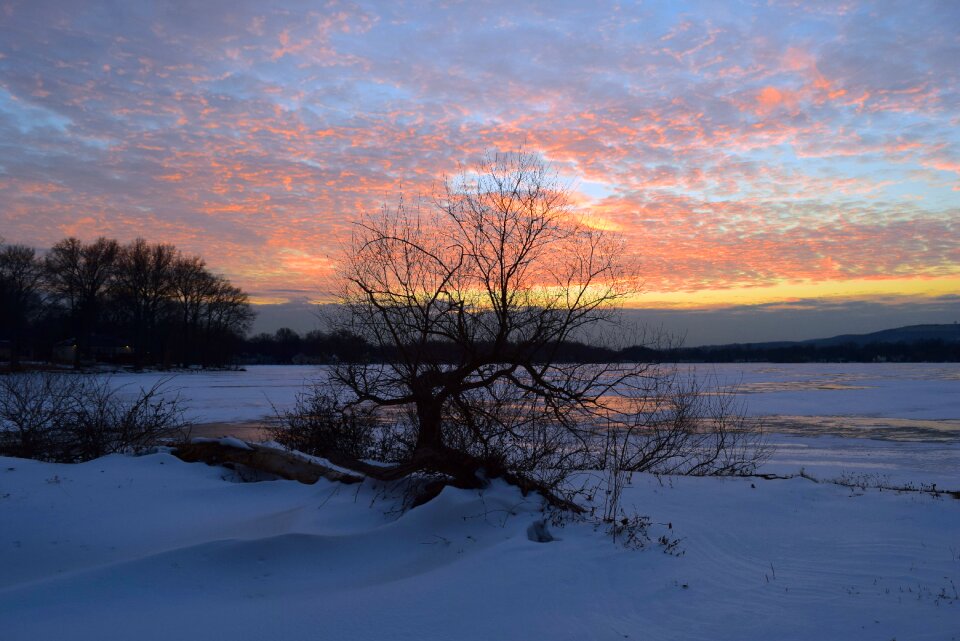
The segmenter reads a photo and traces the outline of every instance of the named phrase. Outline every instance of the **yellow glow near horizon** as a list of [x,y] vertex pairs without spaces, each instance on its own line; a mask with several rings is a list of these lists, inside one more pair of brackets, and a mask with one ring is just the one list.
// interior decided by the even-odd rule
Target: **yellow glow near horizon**
[[647,291],[631,298],[627,305],[631,308],[668,308],[683,309],[716,308],[749,305],[773,304],[801,300],[848,299],[896,297],[909,298],[930,298],[960,293],[960,274],[944,277],[922,278],[860,279],[829,281],[802,281],[786,282],[768,286],[666,292],[660,291]]

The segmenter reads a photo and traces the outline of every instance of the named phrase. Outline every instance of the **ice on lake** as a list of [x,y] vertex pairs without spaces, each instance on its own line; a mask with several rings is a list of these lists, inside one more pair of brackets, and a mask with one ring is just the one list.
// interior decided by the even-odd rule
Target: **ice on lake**
[[[866,474],[960,486],[960,364],[897,364],[889,363],[763,364],[718,364],[690,366],[691,371],[709,387],[736,388],[749,415],[761,418],[778,449],[766,468],[781,471],[803,468],[822,474]],[[110,379],[117,385],[136,390],[163,381],[168,393],[178,393],[191,422],[241,424],[269,419],[278,410],[289,409],[305,387],[328,376],[326,368],[319,366],[251,366],[244,370],[211,372],[116,374]]]

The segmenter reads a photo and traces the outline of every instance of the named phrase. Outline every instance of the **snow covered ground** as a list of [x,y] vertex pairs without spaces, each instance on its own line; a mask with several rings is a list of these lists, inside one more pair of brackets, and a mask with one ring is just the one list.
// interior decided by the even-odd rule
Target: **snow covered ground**
[[[482,493],[446,489],[437,500],[401,514],[397,499],[372,486],[304,485],[288,481],[241,483],[228,470],[188,463],[160,453],[141,457],[114,456],[73,466],[0,458],[0,641],[99,639],[345,639],[517,639],[946,640],[960,637],[960,501],[948,496],[849,488],[797,478],[786,480],[635,477],[622,500],[628,511],[650,516],[650,546],[637,552],[613,543],[594,523],[572,521],[551,530],[557,541],[536,544],[527,531],[542,516],[539,503],[499,484]],[[960,367],[953,365],[729,365],[698,369],[698,374],[740,384],[751,414],[765,417],[778,450],[763,471],[889,483],[936,484],[940,488],[960,490]],[[324,372],[312,367],[255,367],[242,372],[180,374],[166,385],[179,391],[193,420],[216,423],[257,420],[291,404],[297,391]],[[113,378],[117,385],[150,386],[161,374],[122,374]],[[665,554],[657,538],[678,542],[678,555]]]
[[311,486],[285,480],[238,484],[225,469],[181,462],[166,453],[139,457],[114,456],[73,466],[0,458],[0,638],[5,641],[134,639],[433,640],[547,639],[824,640],[943,640],[960,638],[960,501],[947,497],[851,489],[799,479],[784,480],[636,477],[623,503],[652,518],[651,538],[679,539],[678,556],[666,554],[656,542],[641,551],[623,549],[586,521],[550,528],[558,540],[548,543],[531,542],[526,531],[541,516],[539,504],[500,484],[482,493],[446,489],[436,500],[400,515],[396,501],[369,486],[343,486],[323,481]]

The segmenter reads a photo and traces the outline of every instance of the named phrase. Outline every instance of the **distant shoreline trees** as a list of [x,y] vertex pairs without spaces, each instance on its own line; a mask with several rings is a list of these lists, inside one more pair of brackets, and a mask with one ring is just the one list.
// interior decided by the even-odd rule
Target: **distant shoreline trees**
[[152,244],[140,237],[125,245],[102,236],[89,244],[72,237],[59,241],[42,257],[30,246],[0,243],[0,343],[13,369],[18,369],[24,359],[70,362],[77,366],[94,361],[107,361],[138,366],[221,366],[232,362],[255,316],[247,294],[224,278],[209,271],[201,257],[185,255],[170,244]]
[[[749,363],[770,363],[915,362],[960,362],[960,342],[932,338],[912,341],[879,340],[860,344],[852,341],[829,345],[791,344],[776,346],[761,344],[738,344],[700,347],[675,347],[660,349],[637,345],[616,349],[573,341],[566,341],[555,346],[554,357],[561,362],[593,363],[598,362]],[[349,333],[314,330],[301,334],[284,326],[273,333],[261,332],[245,339],[242,349],[242,362],[249,364],[333,364],[341,362],[386,362],[392,357],[390,351]],[[448,363],[455,363],[460,354],[446,346],[432,345],[430,349],[441,350]]]

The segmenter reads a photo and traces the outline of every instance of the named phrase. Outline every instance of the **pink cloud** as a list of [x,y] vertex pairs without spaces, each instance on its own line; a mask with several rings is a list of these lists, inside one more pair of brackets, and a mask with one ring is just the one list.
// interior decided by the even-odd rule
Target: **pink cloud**
[[[226,12],[198,4],[191,14],[154,12],[135,1],[121,18],[96,2],[84,13],[65,2],[18,6],[0,39],[0,211],[5,236],[46,247],[68,231],[88,238],[103,233],[127,239],[140,235],[181,244],[257,292],[322,286],[356,216],[398,196],[430,195],[443,177],[490,148],[539,150],[565,174],[604,192],[577,194],[577,201],[623,229],[653,284],[682,291],[801,278],[887,277],[958,270],[960,257],[943,239],[955,238],[958,83],[950,20],[904,9],[891,18],[899,33],[863,8],[820,14],[798,5],[775,4],[742,16],[718,10],[671,12],[658,5],[536,7],[450,5],[431,12],[391,2],[372,10],[347,2],[306,11],[294,2],[271,5],[239,0]],[[511,20],[493,19],[509,7]]]

